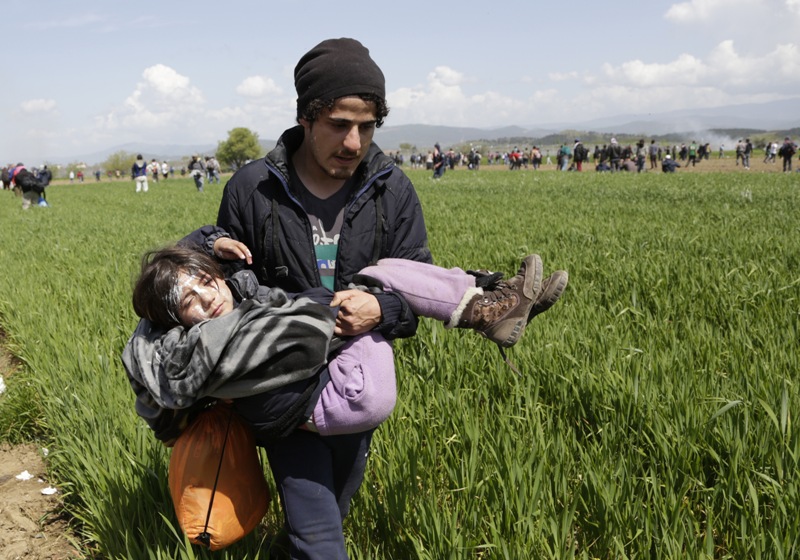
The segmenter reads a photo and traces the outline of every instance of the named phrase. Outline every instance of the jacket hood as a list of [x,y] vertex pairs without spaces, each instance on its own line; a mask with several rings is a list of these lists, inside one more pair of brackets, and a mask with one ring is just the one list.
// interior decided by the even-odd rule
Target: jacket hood
[[258,294],[259,286],[255,273],[251,270],[245,269],[232,274],[227,280],[228,285],[232,292],[236,300],[240,302],[246,299],[254,298]]

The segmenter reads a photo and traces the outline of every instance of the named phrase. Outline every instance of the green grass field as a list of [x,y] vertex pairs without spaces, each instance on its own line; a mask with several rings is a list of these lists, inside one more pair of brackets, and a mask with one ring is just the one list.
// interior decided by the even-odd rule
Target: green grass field
[[[421,196],[436,264],[514,272],[522,257],[534,251],[542,255],[546,273],[558,267],[570,271],[570,285],[558,305],[534,321],[509,356],[522,372],[520,377],[504,364],[497,350],[471,331],[445,331],[441,325],[424,319],[416,337],[396,343],[399,393],[396,412],[376,433],[367,475],[345,525],[352,559],[573,558],[797,558],[800,554],[800,433],[792,421],[800,406],[800,220],[800,176],[756,173],[616,174],[452,171],[436,183],[423,171],[409,171]],[[215,185],[198,194],[190,180],[176,179],[154,185],[146,195],[136,195],[130,182],[53,186],[47,191],[51,207],[20,210],[20,199],[0,192],[0,216],[5,236],[0,248],[0,321],[9,348],[23,361],[23,370],[7,380],[8,392],[0,398],[0,438],[12,441],[36,438],[50,449],[49,464],[87,551],[109,559],[211,558],[212,554],[186,545],[178,532],[166,484],[168,454],[133,412],[133,397],[118,356],[137,321],[130,304],[131,283],[142,253],[214,220],[222,188]],[[276,502],[259,531],[214,558],[269,558],[263,539],[279,525]]]

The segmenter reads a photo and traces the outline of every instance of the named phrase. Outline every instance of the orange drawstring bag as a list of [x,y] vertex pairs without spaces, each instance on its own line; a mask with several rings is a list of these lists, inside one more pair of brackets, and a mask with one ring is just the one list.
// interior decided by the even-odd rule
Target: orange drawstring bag
[[200,413],[177,439],[172,450],[169,467],[169,485],[175,511],[181,528],[193,544],[203,545],[212,550],[219,550],[241,539],[254,529],[265,515],[270,498],[253,435],[248,425],[235,413],[230,405],[218,403]]

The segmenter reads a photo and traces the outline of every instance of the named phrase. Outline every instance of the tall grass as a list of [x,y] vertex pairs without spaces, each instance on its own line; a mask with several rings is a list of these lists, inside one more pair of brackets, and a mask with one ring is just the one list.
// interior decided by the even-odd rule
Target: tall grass
[[[377,432],[365,481],[345,526],[352,558],[792,558],[800,554],[800,491],[797,478],[800,440],[792,419],[800,404],[798,344],[800,305],[800,186],[795,176],[727,174],[598,174],[462,171],[433,182],[426,172],[411,172],[424,207],[432,250],[439,265],[514,271],[525,254],[539,252],[547,269],[568,268],[571,282],[560,304],[531,323],[521,343],[508,353],[524,375],[518,376],[503,363],[496,349],[470,331],[446,331],[433,321],[423,321],[417,337],[396,342],[400,401],[392,417]],[[26,435],[41,438],[52,451],[50,465],[88,548],[109,558],[204,558],[212,555],[187,546],[178,533],[165,483],[168,454],[136,417],[119,355],[136,322],[129,303],[131,280],[142,252],[214,220],[222,188],[213,186],[198,195],[190,181],[171,179],[138,196],[128,182],[51,187],[49,209],[20,210],[19,200],[2,192],[0,216],[10,235],[0,247],[0,323],[24,366],[0,401],[0,431],[10,440]],[[263,537],[279,524],[279,507],[274,503],[264,529],[216,557],[269,558]]]

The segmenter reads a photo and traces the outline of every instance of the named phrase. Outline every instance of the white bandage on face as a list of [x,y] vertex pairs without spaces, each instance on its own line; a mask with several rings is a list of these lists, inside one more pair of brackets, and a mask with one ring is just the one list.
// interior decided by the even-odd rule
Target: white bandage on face
[[176,282],[175,289],[177,298],[179,319],[184,326],[193,326],[202,321],[215,318],[226,314],[232,310],[234,305],[233,298],[225,280],[207,275],[197,275],[187,274],[182,272]]

